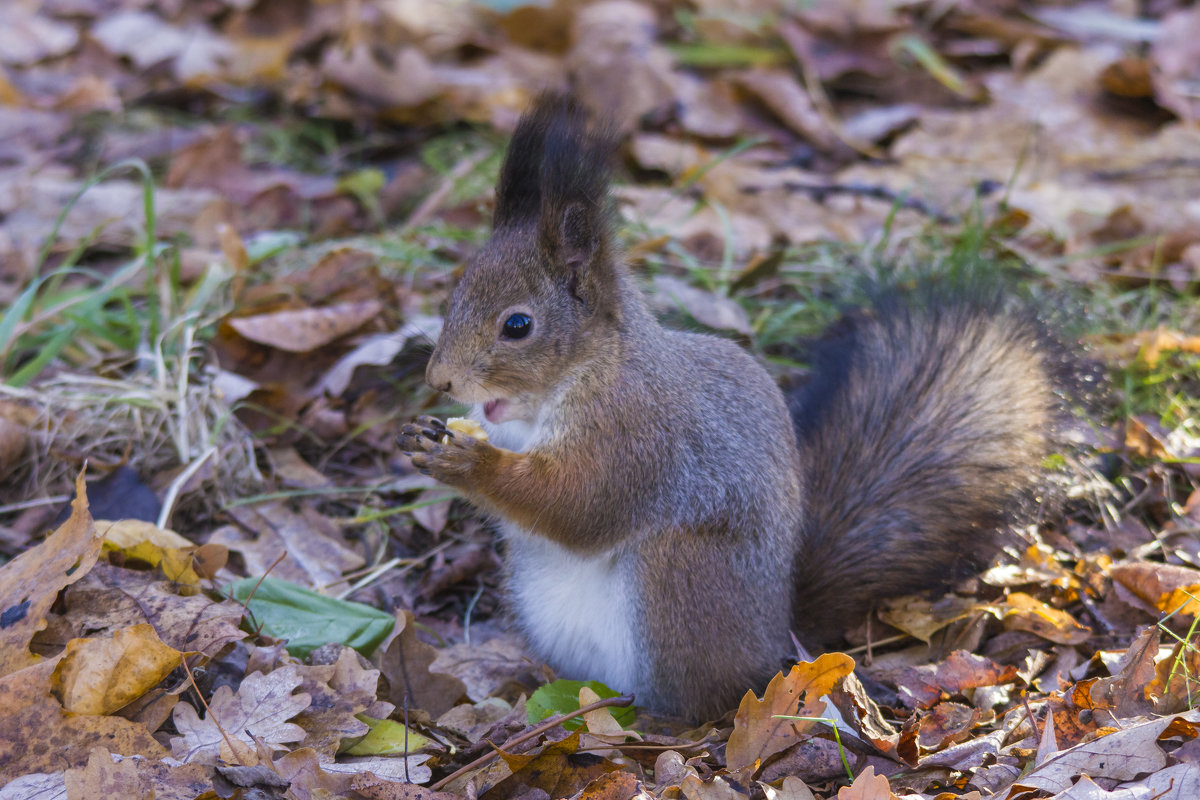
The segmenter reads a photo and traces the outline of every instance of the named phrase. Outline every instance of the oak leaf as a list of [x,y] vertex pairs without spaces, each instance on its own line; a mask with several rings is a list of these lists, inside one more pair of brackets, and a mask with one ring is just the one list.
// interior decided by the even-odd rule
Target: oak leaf
[[838,791],[837,800],[895,800],[895,796],[890,790],[890,786],[885,776],[875,774],[873,766],[867,766],[855,779],[851,786],[843,787]]
[[282,748],[286,744],[302,740],[305,735],[304,729],[287,721],[308,708],[312,698],[306,693],[292,694],[303,680],[296,665],[288,665],[266,674],[255,672],[245,678],[236,693],[228,686],[219,687],[208,704],[208,709],[203,721],[192,706],[182,703],[175,707],[173,717],[179,735],[171,738],[172,754],[187,763],[216,764],[221,762],[253,765],[258,761],[255,752],[256,740],[270,747]]
[[743,698],[734,719],[734,730],[730,735],[726,750],[727,767],[732,772],[753,765],[790,746],[814,727],[815,722],[786,719],[775,719],[776,715],[820,717],[825,715],[825,704],[822,699],[841,680],[854,670],[853,658],[841,653],[827,653],[812,662],[803,662],[795,665],[787,675],[779,673],[770,681],[761,701],[750,691]]

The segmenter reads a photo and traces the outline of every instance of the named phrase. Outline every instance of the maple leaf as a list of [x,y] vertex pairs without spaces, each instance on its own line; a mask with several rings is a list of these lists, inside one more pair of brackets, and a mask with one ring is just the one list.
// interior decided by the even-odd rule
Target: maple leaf
[[738,708],[726,750],[727,766],[731,772],[756,764],[795,743],[801,735],[813,727],[813,722],[774,718],[778,715],[819,717],[825,715],[825,705],[821,698],[830,692],[838,682],[854,670],[853,658],[841,653],[827,653],[812,662],[803,662],[795,665],[787,675],[777,674],[768,685],[761,701],[748,691]]
[[170,740],[174,756],[188,763],[216,764],[239,762],[252,765],[257,760],[253,755],[256,739],[268,746],[282,749],[284,744],[302,740],[305,735],[304,728],[286,721],[310,707],[311,695],[292,692],[304,681],[296,665],[288,665],[267,673],[255,672],[245,678],[236,693],[228,686],[219,687],[209,702],[208,712],[202,721],[192,706],[182,703],[175,707],[173,718],[179,734]]

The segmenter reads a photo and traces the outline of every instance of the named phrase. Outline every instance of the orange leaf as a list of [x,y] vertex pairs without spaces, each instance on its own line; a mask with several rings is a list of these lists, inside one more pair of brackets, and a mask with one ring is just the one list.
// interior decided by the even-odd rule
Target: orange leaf
[[733,772],[756,763],[790,746],[813,727],[813,722],[784,719],[775,719],[776,715],[807,716],[824,716],[825,705],[821,698],[830,692],[837,683],[854,670],[853,658],[841,653],[827,653],[812,662],[803,662],[795,665],[787,675],[777,674],[767,687],[762,700],[758,700],[752,692],[747,692],[740,704],[726,750],[728,769]]

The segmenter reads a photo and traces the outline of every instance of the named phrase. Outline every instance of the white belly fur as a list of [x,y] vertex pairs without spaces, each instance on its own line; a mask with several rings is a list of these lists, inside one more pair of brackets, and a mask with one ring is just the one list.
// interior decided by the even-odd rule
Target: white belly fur
[[[565,678],[598,680],[621,693],[639,691],[638,677],[646,669],[639,661],[633,615],[635,608],[632,577],[613,554],[585,556],[503,521],[498,527],[506,541],[508,567],[508,592],[519,623],[533,650]],[[482,423],[493,445],[522,453],[535,444],[541,433],[541,424],[515,420],[497,424],[487,421],[479,405],[469,415]]]
[[534,650],[565,678],[598,680],[620,692],[638,691],[640,667],[632,615],[634,610],[630,578],[620,562],[611,555],[583,556],[518,528],[504,524],[500,527],[507,541],[509,569],[509,594],[522,629]]

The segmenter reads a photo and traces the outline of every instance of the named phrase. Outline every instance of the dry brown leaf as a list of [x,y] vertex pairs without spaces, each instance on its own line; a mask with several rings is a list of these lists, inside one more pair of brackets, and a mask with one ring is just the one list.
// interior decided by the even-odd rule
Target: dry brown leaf
[[1157,743],[1158,739],[1176,719],[1194,723],[1200,720],[1200,713],[1191,712],[1187,714],[1135,723],[1094,740],[1076,746],[1052,756],[1029,773],[1020,778],[1019,785],[1053,793],[1067,790],[1079,775],[1087,775],[1094,779],[1105,778],[1120,781],[1132,780],[1140,775],[1161,770],[1166,764],[1166,755]]
[[68,714],[50,692],[50,679],[58,663],[58,659],[50,659],[0,678],[0,707],[3,711],[4,724],[0,726],[0,786],[26,773],[57,772],[67,768],[84,766],[93,747],[101,746],[113,753],[156,760],[169,755],[142,725],[119,717]]
[[759,784],[763,790],[767,800],[815,800],[813,793],[801,779],[794,776],[787,776],[783,781],[779,790],[767,784]]
[[531,789],[540,789],[553,798],[570,797],[601,775],[620,769],[617,765],[608,760],[586,759],[573,759],[579,749],[581,730],[576,730],[564,739],[547,744],[539,754],[512,754],[500,751],[500,756],[513,773],[481,796],[481,800],[507,800]]
[[892,793],[887,778],[881,775],[875,775],[873,766],[868,765],[855,779],[851,786],[840,788],[837,795],[838,800],[897,800]]
[[673,276],[660,275],[655,277],[656,305],[667,308],[677,307],[682,309],[695,320],[714,330],[729,330],[751,337],[753,332],[747,313],[736,301],[692,286]]
[[923,750],[936,752],[966,739],[980,716],[979,709],[953,702],[944,702],[936,705],[925,714],[920,714],[917,736],[917,742]]
[[78,42],[79,36],[74,26],[58,20],[45,14],[40,14],[19,3],[7,3],[0,11],[0,64],[17,65],[30,65],[48,58],[63,55],[74,49]]
[[712,776],[707,780],[703,780],[696,775],[687,775],[680,784],[680,788],[686,800],[747,800],[749,794],[737,783],[720,775]]
[[1187,567],[1138,561],[1113,565],[1109,571],[1120,598],[1157,616],[1162,612],[1174,611],[1179,605],[1170,606],[1174,591],[1200,585],[1200,571]]
[[52,686],[67,712],[85,714],[111,714],[144,694],[180,665],[184,654],[164,644],[149,624],[141,624],[117,631],[111,636],[70,640],[52,678]]
[[940,630],[959,620],[973,618],[988,611],[975,599],[949,595],[932,602],[926,597],[919,595],[910,595],[885,601],[879,612],[880,618],[885,622],[926,643]]
[[179,735],[171,737],[172,754],[177,758],[189,763],[216,765],[222,762],[251,766],[258,763],[255,741],[277,748],[283,748],[285,744],[300,741],[305,737],[304,729],[288,721],[310,706],[311,696],[305,693],[292,694],[303,681],[297,665],[288,665],[267,673],[255,672],[244,678],[236,693],[227,685],[220,686],[209,701],[203,720],[191,705],[181,703],[175,707],[173,718]]
[[102,547],[102,539],[97,533],[88,509],[85,483],[82,471],[76,478],[77,498],[72,502],[72,515],[42,543],[25,551],[0,568],[0,675],[8,675],[35,663],[37,659],[29,650],[29,644],[35,633],[46,626],[46,614],[62,589],[86,575],[96,562]]
[[283,502],[269,502],[250,507],[237,507],[229,512],[239,524],[220,528],[209,537],[208,543],[224,545],[244,558],[246,574],[255,576],[269,573],[274,577],[309,587],[318,587],[333,594],[346,587],[342,577],[345,572],[358,569],[366,564],[362,555],[346,543],[339,528],[309,505],[302,505],[299,513]]
[[741,73],[736,77],[739,84],[762,100],[764,104],[790,128],[816,147],[827,150],[832,149],[836,144],[836,138],[827,121],[817,109],[808,93],[791,73],[780,69],[759,69]]
[[92,748],[85,766],[66,770],[65,777],[66,798],[107,798],[127,800],[192,800],[212,791],[212,782],[206,769],[199,764],[175,766],[146,758],[125,757],[111,754],[103,747]]
[[[452,675],[431,670],[431,666],[439,655],[439,651],[418,639],[412,612],[406,609],[397,609],[395,629],[387,641],[381,646],[380,667],[390,686],[389,701],[398,707],[419,708],[436,717],[451,709],[466,693],[466,688],[462,681]],[[409,690],[411,695],[405,704],[405,695]]]
[[203,595],[182,596],[170,582],[159,580],[153,573],[123,569],[100,563],[87,577],[68,589],[65,599],[66,615],[80,632],[114,631],[142,623],[152,624],[162,642],[180,651],[197,651],[212,657],[229,642],[245,638],[246,634],[239,629],[245,609],[233,601],[215,602]]
[[354,332],[381,313],[383,306],[378,301],[369,300],[316,308],[279,311],[251,316],[231,318],[226,322],[246,339],[292,353],[306,353],[333,342],[349,333]]
[[987,658],[960,650],[953,652],[943,663],[906,668],[891,673],[891,677],[895,682],[902,702],[913,707],[929,707],[944,697],[984,686],[994,686],[1011,683],[1018,679],[1017,667],[1010,665],[1002,666]]
[[404,758],[351,759],[338,763],[310,748],[299,748],[274,761],[274,771],[289,783],[288,796],[303,800],[319,800],[323,798],[349,796],[352,791],[369,798],[415,800],[453,800],[454,796],[431,791],[413,784],[429,782],[432,772],[424,763],[429,756],[411,756]]
[[376,695],[380,671],[362,668],[356,651],[348,647],[342,647],[334,664],[300,667],[302,682],[299,688],[312,698],[309,707],[295,717],[295,722],[307,732],[300,746],[310,748],[327,757],[335,756],[342,740],[364,736],[369,730],[368,725],[355,716],[362,714],[378,719],[387,718],[395,708],[392,704],[378,701]]
[[573,45],[563,65],[571,76],[581,103],[593,112],[611,118],[620,130],[631,131],[641,117],[674,101],[671,56],[656,42],[658,25],[654,9],[633,0],[604,0],[586,6],[576,12],[572,28]]
[[[1086,707],[1096,709],[1108,709],[1118,717],[1127,718],[1149,714],[1153,710],[1149,696],[1150,688],[1156,673],[1155,662],[1158,654],[1159,632],[1156,626],[1146,626],[1137,635],[1126,650],[1110,678],[1100,678],[1088,683]],[[1085,684],[1080,683],[1074,693],[1075,700],[1084,706],[1080,695]]]
[[776,715],[819,717],[826,716],[824,697],[855,668],[853,659],[843,653],[827,653],[812,662],[802,662],[794,666],[787,675],[779,673],[770,681],[761,701],[748,691],[740,703],[726,749],[727,768],[733,772],[758,764],[768,757],[788,747],[813,729],[817,723],[809,721],[774,719]]

